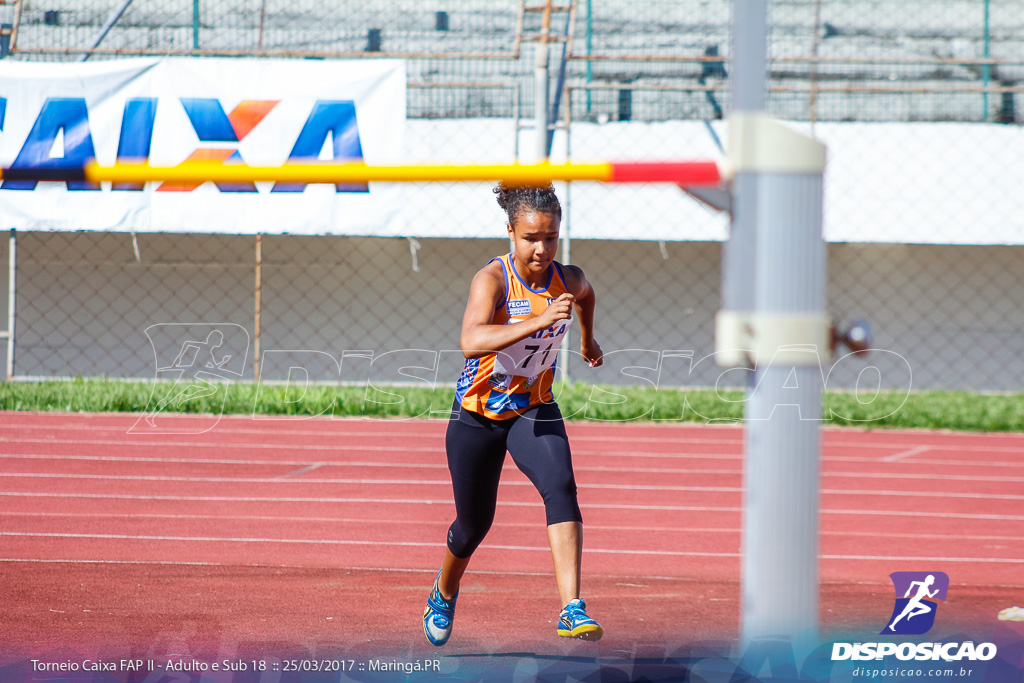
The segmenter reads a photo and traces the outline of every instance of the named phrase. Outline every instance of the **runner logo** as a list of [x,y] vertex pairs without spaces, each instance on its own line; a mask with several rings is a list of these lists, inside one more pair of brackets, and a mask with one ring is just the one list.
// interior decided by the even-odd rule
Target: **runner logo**
[[944,572],[894,572],[890,576],[894,586],[896,596],[894,609],[887,625],[879,634],[919,635],[928,632],[934,624],[938,604],[935,600],[945,600],[949,584],[949,577]]
[[[242,326],[229,323],[216,324],[159,324],[151,326],[145,330],[155,353],[157,382],[145,412],[128,432],[193,434],[206,432],[213,428],[219,420],[224,408],[228,382],[242,378],[249,345],[249,334]],[[200,412],[204,414],[201,418],[183,421],[165,417],[167,412]],[[193,402],[193,407],[186,408],[185,403]]]

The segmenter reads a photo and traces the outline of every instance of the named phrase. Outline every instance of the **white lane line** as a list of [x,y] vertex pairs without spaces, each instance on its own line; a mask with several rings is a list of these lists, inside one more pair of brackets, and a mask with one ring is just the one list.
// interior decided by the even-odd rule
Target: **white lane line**
[[[335,430],[278,430],[257,428],[251,429],[230,427],[226,428],[219,425],[214,428],[217,434],[231,434],[275,437],[382,438],[391,441],[397,438],[404,439],[437,438],[443,442],[445,425],[439,425],[437,429],[412,431],[398,430],[354,430],[342,428]],[[637,437],[614,435],[602,436],[574,433],[570,438],[575,441],[579,440],[601,442],[610,442],[658,444],[711,444],[742,445],[743,438],[710,438],[678,436],[674,437]],[[38,430],[49,432],[58,431],[113,432],[128,435],[128,431],[136,422],[117,427],[111,426],[89,426],[79,427],[72,425],[32,425],[5,423],[6,427],[13,429]],[[144,432],[130,433],[133,444],[150,435]],[[576,427],[569,422],[570,431],[577,431]],[[686,426],[686,430],[694,429],[694,426]],[[655,429],[660,427],[652,424]]]
[[[301,522],[305,523],[358,524],[447,526],[448,521],[435,519],[422,519],[400,520],[337,517],[252,515],[211,515],[189,514],[49,512],[30,511],[18,512],[0,511],[0,517],[32,518],[37,517],[47,518],[98,519],[116,519],[124,521],[136,521],[154,519],[181,521],[183,520],[277,522],[284,523]],[[954,534],[908,533],[877,531],[846,531],[821,529],[819,533],[825,536],[907,539],[936,540],[1002,541],[1019,542],[1020,536],[1008,536],[973,534]],[[639,532],[686,534],[718,533],[732,535],[741,535],[742,529],[738,527],[694,527],[627,525],[606,525],[587,523],[585,528],[590,531]],[[494,522],[491,528],[522,528],[522,524],[509,522]]]
[[1008,494],[957,492],[926,491],[886,490],[857,490],[835,489],[822,489],[821,494],[838,495],[879,496],[896,498],[905,497],[930,497],[947,498],[995,500],[1024,500],[1024,495]]
[[[309,460],[253,460],[231,459],[204,459],[172,457],[64,455],[44,454],[0,454],[0,460],[25,460],[67,462],[107,462],[151,464],[157,465],[166,464],[296,467],[309,465]],[[667,474],[742,475],[742,469],[672,468],[596,466],[574,464],[574,471],[659,473]],[[371,467],[400,469],[405,468],[448,469],[448,465],[440,457],[438,462],[420,463],[385,461],[344,461],[315,463],[320,467],[360,468]],[[516,470],[514,463],[506,461],[503,469]],[[915,475],[914,477],[934,479],[933,475]],[[1005,481],[1005,477],[991,477],[995,481]]]
[[[52,455],[48,454],[0,454],[0,460],[35,460],[65,462],[91,461],[98,462],[125,462],[145,464],[231,465],[239,466],[303,467],[309,465],[309,460],[267,460],[209,459],[133,456]],[[690,475],[743,475],[743,469],[668,468],[595,466],[574,464],[574,471],[671,474]],[[389,462],[385,461],[340,461],[317,463],[320,468],[411,468],[448,470],[444,462],[427,463]],[[823,477],[906,479],[911,480],[934,480],[937,476],[932,472],[916,473],[856,472],[826,472],[821,473]],[[1024,483],[1024,477],[993,476],[956,474],[957,481]],[[839,460],[872,463],[878,463],[877,459],[853,459],[824,457],[825,461]],[[512,463],[506,462],[504,469],[510,471],[518,469]],[[1006,463],[1007,466],[1021,466],[1016,463]],[[699,453],[689,457],[701,458]]]
[[[77,444],[137,447],[238,448],[288,450],[360,450],[393,452],[397,450],[417,452],[443,450],[443,440],[436,446],[422,447],[394,444],[395,440],[401,438],[400,434],[388,433],[390,444],[383,446],[349,446],[342,444],[273,444],[261,442],[242,443],[235,441],[217,442],[186,440],[174,440],[154,441],[138,439],[34,439],[9,437],[8,443],[55,444]],[[1024,447],[960,446],[942,444],[921,446],[931,450],[964,452],[969,451],[1011,453],[1024,455]],[[906,444],[823,444],[823,448],[858,447],[869,447],[873,450],[884,448],[902,448],[901,453],[907,450]],[[580,441],[646,443],[643,438],[608,438],[573,436],[572,441]],[[705,444],[721,444],[721,441],[700,439],[695,440],[680,439],[676,440],[664,440],[665,444],[675,445],[692,443]],[[742,440],[729,444],[742,446]],[[660,453],[644,453],[644,455],[657,455]],[[340,434],[347,439],[351,435]],[[625,452],[636,454],[635,450]],[[603,450],[597,453],[609,453]]]
[[[261,460],[184,458],[160,458],[133,456],[95,456],[44,454],[0,454],[0,458],[22,458],[55,459],[70,458],[96,460],[120,460],[148,462],[216,463],[229,464],[308,464],[308,459],[296,461],[280,460],[271,461]],[[397,451],[431,453],[444,458],[444,448],[413,448],[336,446],[332,447],[289,446],[230,444],[181,444],[181,446],[194,445],[201,447],[250,448],[281,450],[306,450],[367,453],[385,452],[390,454]],[[639,453],[635,451],[591,451],[574,449],[574,456],[594,457],[632,458],[654,458],[682,460],[742,461],[745,457],[741,454],[699,453]],[[915,459],[913,465],[922,465],[978,468],[983,467],[1005,467],[1020,468],[1024,461],[932,460]],[[823,462],[834,462],[880,464],[883,460],[872,457],[843,456],[822,455]],[[378,463],[377,466],[419,466],[415,464],[391,463]],[[142,448],[149,444],[119,444]],[[344,465],[342,462],[332,463],[328,465]]]
[[[152,541],[229,543],[275,543],[337,545],[387,545],[405,547],[442,547],[444,542],[412,542],[371,540],[367,541],[336,539],[283,539],[252,537],[220,537],[108,534],[60,533],[38,532],[6,532],[0,532],[0,536],[13,537],[68,538],[99,540],[129,540]],[[540,548],[518,548],[535,550]]]
[[927,451],[931,450],[930,446],[919,446],[880,458],[884,462],[896,462],[901,461]]
[[821,514],[828,514],[866,516],[901,517],[917,517],[931,519],[957,519],[980,520],[1009,521],[1024,521],[1024,516],[1012,515],[937,512],[923,511],[903,511],[848,509],[821,509]]
[[[367,546],[378,547],[382,546],[442,548],[446,545],[443,541],[433,542],[331,539],[292,539],[252,537],[213,537],[107,534],[54,533],[37,532],[0,532],[0,537],[65,538],[95,540],[124,540],[202,543],[250,543]],[[641,550],[621,549],[587,548],[586,553],[669,556],[719,557],[740,557],[740,553],[727,553],[700,551]],[[550,546],[533,546],[494,544],[487,544],[488,549],[550,553]]]
[[[310,460],[263,460],[241,459],[195,458],[135,456],[56,455],[52,454],[0,454],[0,459],[18,459],[41,460],[117,462],[129,462],[163,464],[235,465],[246,466],[307,466]],[[321,462],[321,466],[362,467],[410,467],[431,468],[448,467],[443,463],[416,463],[377,461],[341,461],[337,462]]]
[[890,561],[913,562],[921,561],[936,562],[988,563],[996,563],[1017,564],[1024,563],[1024,558],[982,558],[960,557],[947,557],[943,556],[933,557],[909,556],[869,555],[819,555],[819,559],[826,560],[838,560],[847,561],[851,560],[874,561]]
[[[87,499],[192,502],[232,502],[237,503],[254,502],[267,504],[272,503],[342,503],[424,505],[436,505],[454,507],[453,501],[448,499],[371,498],[323,497],[191,496],[115,494],[103,494],[72,492],[62,493],[40,492],[20,492],[0,491],[0,496],[39,498],[83,498]],[[587,504],[587,508],[596,508],[673,511],[706,511],[710,508],[696,506]],[[542,508],[544,502],[501,501],[504,507],[521,507]],[[742,512],[741,507],[732,508],[714,508],[719,511]]]
[[[106,446],[119,446],[131,448],[142,448],[165,447],[192,449],[205,448],[228,449],[263,450],[281,451],[286,450],[311,451],[344,451],[393,452],[397,451],[412,452],[443,452],[444,448],[443,442],[431,447],[410,446],[393,444],[386,446],[358,446],[343,444],[277,444],[261,442],[247,443],[232,441],[221,442],[197,441],[163,441],[95,439],[91,440],[77,439],[27,439],[9,438],[6,443],[17,444],[52,444],[56,445],[71,444]],[[391,438],[393,443],[396,436],[392,433]]]
[[[190,440],[148,441],[145,434],[129,435],[124,431],[126,438],[114,440],[106,439],[95,440],[73,439],[30,439],[11,437],[9,443],[83,443],[97,445],[207,447],[255,447],[259,445],[266,447],[296,449],[306,448],[321,449],[339,448],[333,445],[243,444],[208,442],[194,443]],[[576,434],[569,436],[573,442],[615,443],[634,444],[696,445],[707,444],[743,447],[743,439],[719,439],[692,437],[656,437]],[[335,432],[326,432],[321,435],[336,438],[383,438],[392,443],[384,449],[396,451],[395,440],[418,440],[424,438],[438,438],[438,447],[443,448],[443,431],[423,431],[404,433],[392,430],[378,431],[352,431],[340,430]],[[938,443],[925,445],[930,449],[940,451],[1024,454],[1024,442],[1019,446],[974,445],[969,443]],[[841,441],[830,441],[822,444],[827,449],[894,449],[907,450],[909,444],[901,442]],[[269,432],[262,430],[217,430],[226,434],[241,433],[259,436],[317,436],[321,433],[279,432]],[[986,436],[1012,438],[1005,434],[990,435],[973,433],[969,435],[951,434],[951,440],[972,440]],[[411,447],[400,447],[404,450],[418,450]],[[365,447],[371,451],[375,447]]]
[[[912,473],[853,472],[823,472],[821,476],[826,477],[858,478],[873,479],[881,478],[888,479],[923,480],[934,481],[937,477],[933,472]],[[1024,477],[991,476],[979,475],[966,475],[958,474],[954,477],[958,481],[995,482],[1018,483],[1024,483]]]
[[[9,439],[6,443],[54,445],[72,444],[77,445],[118,446],[135,449],[154,448],[196,449],[207,448],[217,449],[272,450],[277,452],[288,451],[392,453],[434,453],[443,456],[445,450],[443,442],[435,446],[416,446],[395,444],[395,435],[391,435],[392,445],[382,446],[335,444],[328,445],[308,444],[281,444],[263,443],[168,441],[140,441],[132,442],[113,440],[37,439]],[[721,459],[726,460],[742,459],[742,453],[718,453],[706,454],[621,451],[573,449],[575,454],[597,457],[607,456],[616,457],[640,457]]]
[[[41,492],[18,492],[0,491],[0,496],[36,498],[77,498],[111,500],[169,501],[176,502],[227,502],[238,503],[255,502],[263,504],[284,503],[330,503],[335,504],[350,503],[434,505],[453,506],[452,500],[393,498],[352,498],[254,497],[209,496],[138,495],[122,494],[95,494],[72,492],[59,493]],[[1014,521],[1024,521],[1024,516],[1010,515],[907,511],[838,509],[821,509],[821,514],[841,514],[845,515],[922,517],[932,519],[964,519]],[[654,510],[674,512],[710,512],[739,513],[743,511],[742,507],[680,506],[586,503],[587,509],[642,510]],[[501,501],[504,507],[543,507],[543,502]]]
[[[286,479],[279,477],[199,477],[152,475],[120,475],[61,473],[0,473],[0,478],[23,479],[68,479],[163,482],[204,483],[230,483],[308,485],[313,484],[336,485],[367,485],[393,487],[398,486],[438,486],[448,488],[452,485],[450,479],[425,480],[419,479],[320,478]],[[591,489],[673,491],[720,493],[740,493],[743,489],[739,487],[720,487],[608,484],[580,482],[580,486]],[[516,480],[500,481],[500,486],[534,486],[530,481]],[[292,474],[300,473],[304,470],[300,470]]]
[[[250,563],[234,562],[185,561],[167,560],[125,560],[56,558],[52,559],[36,558],[20,558],[0,557],[0,562],[14,563],[128,565],[184,566],[202,566],[261,569],[295,569],[300,570],[341,568],[352,571],[391,573],[408,573],[425,574],[432,580],[437,571],[437,567],[415,568],[333,565],[303,565],[254,562]],[[709,580],[687,576],[644,575],[637,570],[624,575],[588,573],[588,578],[603,579],[642,578],[646,580],[699,584],[705,583]],[[492,570],[474,568],[473,575],[518,576],[539,577],[550,579],[551,571],[541,572],[519,571],[510,569]],[[887,589],[892,587],[875,581],[835,580],[822,580],[823,585],[837,586],[860,585],[876,586]],[[971,588],[1024,589],[1024,585],[1002,584],[987,584],[971,583]]]
[[[413,438],[436,437],[443,439],[445,426],[441,425],[435,429],[397,432],[393,431],[354,430],[341,428],[334,430],[310,430],[306,429],[284,430],[253,428],[223,427],[223,422],[214,427],[218,434],[251,435],[273,437],[277,436],[320,437],[336,438],[340,436],[370,438],[374,437],[393,438],[397,435]],[[138,421],[132,420],[117,426],[88,425],[46,424],[33,425],[22,423],[5,422],[5,427],[10,429],[37,430],[47,432],[81,432],[96,433],[113,432],[126,435],[131,434],[132,438],[143,438],[151,435],[144,432],[128,432]],[[164,414],[162,419],[173,414]]]
[[[431,582],[436,574],[438,568],[412,568],[336,565],[315,565],[283,564],[260,562],[245,563],[239,562],[226,562],[158,560],[63,559],[23,558],[0,557],[0,562],[19,563],[132,565],[188,566],[241,567],[257,569],[261,568],[280,569],[343,569],[354,571],[393,573],[415,573],[429,576]],[[646,575],[635,572],[621,575],[588,572],[586,577],[596,579],[616,579],[641,577],[646,580],[688,583],[704,583],[701,579],[683,576]],[[540,577],[550,580],[551,572],[534,572],[509,569],[493,570],[474,568],[473,575],[516,576]],[[986,587],[973,583],[971,587]]]
[[54,559],[32,558],[6,558],[0,558],[0,562],[23,563],[87,564],[145,565],[201,566],[250,566],[254,567],[263,566],[271,567],[284,565],[231,564],[227,563],[199,561],[171,561],[149,560],[121,560],[89,559]]
[[[251,537],[209,537],[112,534],[44,533],[26,532],[0,532],[1,537],[59,538],[97,540],[122,540],[199,543],[248,543],[319,545],[414,547],[441,548],[444,542],[430,542],[330,539],[290,539]],[[1024,558],[952,557],[893,556],[885,555],[819,555],[819,559],[876,561],[885,560],[984,563],[1024,563]],[[742,554],[737,552],[681,551],[644,549],[638,550],[618,548],[587,548],[586,552],[590,554],[724,558],[740,558]],[[533,546],[498,544],[489,544],[488,549],[522,552],[550,552],[549,546]]]
[[[400,438],[443,437],[444,420],[438,420],[437,428],[397,432],[393,430],[350,430],[350,425],[387,421],[374,418],[328,418],[339,428],[335,429],[275,429],[272,423],[298,420],[255,419],[250,415],[222,415],[217,429],[218,433],[266,436],[291,436],[358,437],[394,439],[396,435]],[[630,425],[629,429],[655,430],[723,432],[723,438],[689,437],[679,435],[645,436],[571,434],[571,439],[600,442],[675,444],[725,444],[742,446],[744,438],[731,436],[730,432],[740,433],[741,427],[706,426],[699,423],[684,423],[680,421],[662,421]],[[940,450],[981,451],[1002,450],[1008,452],[1024,452],[1024,436],[1001,433],[953,433],[941,435],[948,441],[970,441],[1000,439],[1008,440],[1021,439],[1022,446],[993,447],[951,443],[935,444],[927,447]],[[20,422],[4,424],[12,429],[78,431],[96,432],[113,431],[123,433],[138,421],[135,414],[119,426],[53,424],[50,420],[42,424]],[[906,448],[907,443],[882,441],[874,442],[845,440],[827,442],[826,447],[879,449],[877,448]],[[822,428],[829,434],[848,436],[849,428],[823,424]],[[911,437],[918,436],[934,437],[926,432],[894,429],[887,432]],[[590,429],[599,430],[610,425],[578,425],[569,422],[571,431]],[[197,418],[192,415],[169,413],[161,417],[185,421]],[[262,427],[250,428],[221,425],[240,422],[261,422]],[[78,415],[55,415],[47,414],[47,418],[76,419]]]
[[[193,483],[229,483],[302,485],[319,484],[328,485],[409,486],[433,486],[450,487],[450,480],[339,478],[316,478],[294,479],[255,477],[198,477],[155,475],[120,475],[61,473],[0,473],[0,478],[57,479],[74,479],[116,481],[176,482]],[[821,494],[894,497],[926,497],[998,500],[1024,500],[1024,495],[986,493],[900,490],[873,490],[829,489],[821,489]],[[624,484],[604,484],[582,480],[578,482],[580,488],[625,491],[661,491],[707,493],[743,493],[743,487]],[[518,480],[500,481],[500,486],[533,486],[531,482]],[[313,465],[285,476],[290,476],[314,469],[319,465]]]

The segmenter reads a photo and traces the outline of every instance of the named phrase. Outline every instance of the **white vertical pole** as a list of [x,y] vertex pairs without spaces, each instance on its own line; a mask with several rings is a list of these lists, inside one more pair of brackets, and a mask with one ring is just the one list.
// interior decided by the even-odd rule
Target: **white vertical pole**
[[[747,170],[737,170],[733,183],[732,221],[729,240],[723,245],[722,288],[722,307],[724,311],[747,312],[754,310],[754,257],[757,238],[758,193],[756,184],[757,176]],[[732,115],[744,112],[758,113],[764,111],[766,86],[767,19],[767,0],[734,0],[732,88]],[[737,357],[735,365],[741,364]]]
[[257,232],[255,242],[254,297],[254,382],[260,382],[261,342],[262,300],[262,234]]
[[546,45],[538,45],[536,56],[535,77],[535,117],[536,139],[535,149],[536,157],[536,163],[541,163],[547,160],[548,155],[547,144],[548,114],[548,49]]
[[750,367],[745,416],[745,493],[743,535],[741,640],[744,648],[760,640],[781,638],[811,642],[817,638],[818,568],[819,427],[822,384],[818,354],[827,353],[828,329],[825,313],[825,249],[821,229],[824,147],[765,116],[768,24],[766,0],[734,0],[732,106],[729,153],[736,174],[733,185],[733,212],[730,239],[723,248],[722,310],[716,324],[716,345],[722,365]]
[[6,377],[7,381],[12,381],[14,373],[15,335],[16,313],[16,267],[17,263],[16,250],[16,230],[11,228],[9,239],[9,258],[8,273],[9,277],[8,288],[8,321],[6,334],[7,338]]
[[543,13],[541,35],[535,53],[535,104],[536,162],[541,163],[547,160],[548,156],[549,96],[549,56],[548,37],[550,26],[551,0],[547,0]]
[[768,637],[816,639],[818,618],[819,432],[823,384],[819,353],[827,353],[825,302],[825,246],[821,237],[822,173],[763,172],[759,179],[761,219],[758,229],[753,326],[755,337],[775,336],[782,341],[764,346],[753,343],[757,361],[746,410],[746,438],[743,581],[742,591],[744,611],[741,639],[747,643]]
[[[563,209],[563,220],[561,232],[562,247],[561,260],[563,264],[568,265],[572,263],[570,225],[570,193],[571,183],[567,182],[565,186],[565,205]],[[562,381],[567,382],[571,381],[570,370],[570,352],[574,334],[572,326],[563,338],[559,352],[558,364],[561,369]]]
[[[571,192],[572,182],[566,181],[565,186],[562,228],[561,233],[562,245],[561,262],[567,265],[572,264],[571,239]],[[572,333],[572,327],[563,339],[559,352],[558,364],[562,371],[562,379],[566,382],[571,381],[569,364]],[[565,131],[566,135],[566,160],[571,159],[571,142],[570,138],[571,124],[571,91],[566,87]]]

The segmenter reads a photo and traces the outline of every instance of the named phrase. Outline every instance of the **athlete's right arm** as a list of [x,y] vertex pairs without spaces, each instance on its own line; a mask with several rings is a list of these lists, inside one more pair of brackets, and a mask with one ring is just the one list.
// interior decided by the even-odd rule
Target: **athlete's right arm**
[[460,340],[461,349],[467,359],[479,358],[503,349],[541,330],[549,328],[557,321],[569,318],[573,298],[571,294],[563,294],[540,315],[512,325],[492,324],[493,314],[504,299],[504,278],[498,262],[492,262],[477,273],[472,282],[463,321]]

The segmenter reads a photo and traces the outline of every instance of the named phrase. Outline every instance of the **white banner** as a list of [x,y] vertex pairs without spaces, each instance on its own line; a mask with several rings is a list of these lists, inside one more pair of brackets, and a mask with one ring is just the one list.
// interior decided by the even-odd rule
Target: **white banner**
[[[517,149],[531,149],[533,131],[517,131],[512,119],[405,119],[406,78],[404,62],[389,60],[338,61],[168,58],[61,64],[0,61],[0,166],[79,166],[94,155],[104,166],[122,158],[147,158],[153,165],[172,166],[191,158],[275,166],[294,158],[363,158],[368,163],[512,163]],[[395,237],[502,237],[505,220],[487,183],[329,185],[291,186],[284,184],[173,186],[155,183],[134,187],[6,180],[0,183],[0,229],[373,235]],[[1016,127],[990,124],[892,123],[818,123],[815,134],[829,147],[825,182],[824,233],[827,241],[957,244],[1024,244],[1024,220],[1018,208],[1024,166],[1010,162],[1024,154],[1024,139]],[[671,185],[614,186],[574,182],[564,227],[576,239],[721,241],[728,237],[728,215],[710,210]],[[720,158],[719,141],[728,138],[725,122],[668,121],[664,122],[573,123],[571,145],[574,162]],[[564,130],[555,131],[552,162],[564,162],[569,145]],[[570,197],[567,184],[555,184],[563,203]]]
[[[292,159],[364,159],[369,165],[401,162],[405,110],[406,78],[404,62],[395,60],[324,61],[166,58],[121,60],[75,64],[0,62],[0,164],[4,166],[76,167],[93,157],[104,166],[121,159],[143,159],[160,166],[172,166],[191,159],[275,166]],[[402,233],[399,188],[392,185],[203,184],[197,187],[148,182],[145,186],[16,181],[0,183],[0,228],[28,230],[87,230],[238,233],[359,234]]]

